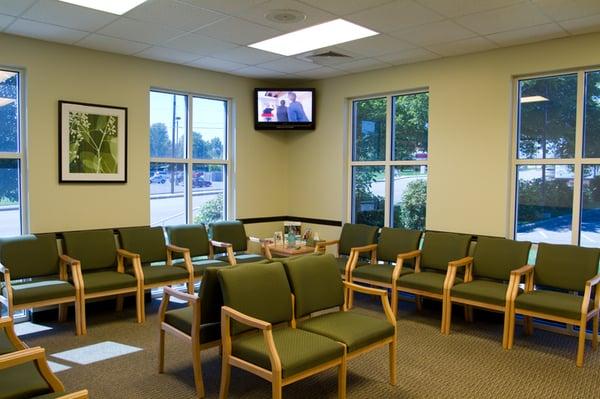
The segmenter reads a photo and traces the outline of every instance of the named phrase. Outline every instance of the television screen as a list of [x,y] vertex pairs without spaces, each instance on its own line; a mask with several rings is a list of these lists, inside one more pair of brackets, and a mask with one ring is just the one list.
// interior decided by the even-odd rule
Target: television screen
[[255,127],[257,130],[264,129],[315,129],[314,116],[315,108],[314,93],[314,89],[262,89],[255,89]]

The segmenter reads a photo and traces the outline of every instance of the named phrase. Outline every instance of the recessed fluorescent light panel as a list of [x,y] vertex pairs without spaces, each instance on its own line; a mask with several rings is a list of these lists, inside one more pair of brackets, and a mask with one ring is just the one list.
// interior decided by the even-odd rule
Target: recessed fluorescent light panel
[[549,99],[545,97],[535,95],[537,96],[533,96],[521,97],[520,101],[521,103],[525,103],[540,102],[549,101]]
[[100,1],[96,0],[59,0],[62,2],[68,3],[105,12],[111,13],[113,14],[122,15],[130,10],[147,1],[148,0],[104,0]]
[[287,56],[294,55],[317,49],[363,38],[379,34],[379,33],[361,26],[355,24],[342,19],[338,19],[306,28],[249,45],[250,47],[275,53]]

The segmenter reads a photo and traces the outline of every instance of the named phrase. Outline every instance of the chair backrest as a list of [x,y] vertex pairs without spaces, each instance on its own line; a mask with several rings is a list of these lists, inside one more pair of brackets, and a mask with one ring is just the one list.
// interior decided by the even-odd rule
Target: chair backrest
[[586,281],[597,275],[600,255],[600,250],[596,248],[587,248],[570,245],[564,245],[539,243],[535,266],[534,281],[536,285],[540,285],[575,291],[584,291]]
[[191,257],[204,256],[209,255],[209,240],[205,225],[201,224],[188,224],[184,225],[168,226],[165,229],[170,243],[177,246],[189,249]]
[[335,258],[330,253],[318,256],[312,256],[300,257],[290,260],[283,260],[289,282],[295,297],[295,311],[297,319],[317,311],[333,308],[344,304],[344,294],[343,283],[337,265]]
[[474,252],[473,272],[474,276],[492,279],[508,281],[510,278],[510,272],[515,269],[527,264],[531,243],[526,241],[518,241],[501,238],[479,237],[476,244]]
[[0,257],[2,264],[9,268],[12,279],[16,279],[45,276],[55,275],[59,274],[59,257],[55,233],[48,234],[28,235],[0,238]]
[[82,270],[106,269],[115,267],[117,258],[115,237],[113,231],[109,229],[93,230],[70,232],[63,233],[64,242],[66,254],[80,261]]
[[235,267],[236,266],[226,266],[224,267],[208,267],[204,272],[200,286],[199,293],[201,312],[201,323],[203,324],[220,322],[220,316],[221,308],[223,305],[223,296],[218,275],[219,270]]
[[378,242],[377,255],[378,260],[389,262],[395,262],[398,254],[412,251],[418,249],[422,233],[420,230],[408,230],[404,229],[383,227],[381,230]]
[[350,254],[352,247],[358,247],[376,243],[378,227],[376,226],[371,226],[363,224],[355,224],[345,223],[342,228],[342,229],[339,241],[339,254],[348,256]]
[[467,234],[463,234],[443,232],[428,232],[425,233],[422,250],[421,265],[422,268],[439,270],[446,270],[449,262],[460,259],[467,256],[472,236]]
[[[232,244],[232,248],[234,252],[242,252],[247,250],[247,235],[243,223],[240,221],[223,221],[221,222],[216,222],[210,225],[213,240],[224,242]],[[224,252],[224,248],[215,248],[215,252]]]
[[142,263],[149,263],[158,261],[162,261],[166,259],[166,247],[164,233],[161,227],[134,227],[118,229],[122,248],[128,251],[139,254]]
[[[292,313],[291,292],[286,274],[283,265],[277,262],[266,264],[244,264],[229,268],[220,268],[218,273],[222,291],[224,304],[245,314],[273,324],[292,320]],[[235,335],[252,329],[251,327],[232,321],[231,326],[231,334]]]

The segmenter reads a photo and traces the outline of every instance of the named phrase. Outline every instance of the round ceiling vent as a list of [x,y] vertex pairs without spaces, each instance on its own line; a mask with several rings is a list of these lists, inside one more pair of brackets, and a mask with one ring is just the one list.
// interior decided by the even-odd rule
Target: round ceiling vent
[[272,22],[281,23],[295,23],[304,21],[307,17],[305,14],[297,10],[287,9],[280,10],[272,10],[264,16],[265,18]]

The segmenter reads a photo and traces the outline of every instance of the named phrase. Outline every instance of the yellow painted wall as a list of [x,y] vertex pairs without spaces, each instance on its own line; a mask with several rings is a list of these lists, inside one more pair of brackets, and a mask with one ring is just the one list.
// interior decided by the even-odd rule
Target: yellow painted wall
[[[149,94],[150,87],[157,87],[232,98],[236,110],[235,135],[237,154],[235,165],[236,185],[236,217],[256,217],[287,214],[287,141],[280,135],[257,132],[253,130],[252,107],[253,88],[265,83],[235,76],[125,56],[0,34],[0,65],[17,67],[25,69],[26,99],[30,228],[32,232],[58,231],[149,224]],[[58,100],[66,100],[128,107],[128,184],[58,184]],[[262,176],[268,176],[277,181],[277,189],[266,194],[260,181]]]
[[350,75],[313,82],[318,91],[317,118],[317,130],[308,134],[295,134],[290,141],[289,179],[295,183],[289,185],[289,214],[317,218],[346,220],[345,203],[347,184],[345,178],[346,169],[348,98],[429,87],[430,93],[429,170],[426,227],[430,229],[503,236],[508,234],[510,200],[512,116],[512,76],[600,65],[600,34],[591,34],[515,47]]

